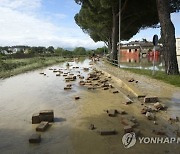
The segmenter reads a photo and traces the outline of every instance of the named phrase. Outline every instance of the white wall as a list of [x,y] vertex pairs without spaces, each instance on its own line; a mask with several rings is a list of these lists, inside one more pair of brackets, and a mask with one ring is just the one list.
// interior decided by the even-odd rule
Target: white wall
[[180,38],[176,38],[176,49],[177,55],[179,55],[180,57]]

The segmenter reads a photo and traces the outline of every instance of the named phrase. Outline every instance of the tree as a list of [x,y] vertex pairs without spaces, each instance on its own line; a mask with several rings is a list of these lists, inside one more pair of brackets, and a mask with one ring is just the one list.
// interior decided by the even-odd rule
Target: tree
[[55,49],[55,53],[62,56],[62,55],[64,51],[64,49],[62,48],[57,47],[59,48]]
[[[177,61],[176,48],[175,41],[176,43],[175,36],[175,28],[171,20],[170,16],[170,12],[172,11],[176,11],[178,9],[176,9],[179,5],[172,5],[174,4],[172,0],[170,4],[168,0],[157,0],[157,7],[159,18],[160,23],[161,27],[161,40],[163,44],[163,52],[165,63],[165,70],[167,74],[179,74],[178,64]],[[176,4],[179,2],[177,1],[176,1]]]
[[74,49],[73,54],[78,55],[86,55],[86,49],[83,47],[78,47]]
[[[76,23],[86,32],[90,35],[93,40],[98,41],[104,41],[108,39],[108,45],[109,51],[112,51],[111,58],[115,60],[117,59],[117,53],[118,31],[118,17],[121,12],[121,40],[129,40],[133,36],[139,32],[139,30],[144,29],[148,27],[154,27],[154,28],[158,27],[159,21],[161,25],[161,31],[165,53],[166,73],[171,74],[179,74],[178,69],[176,56],[174,31],[173,25],[170,19],[170,13],[180,11],[180,0],[138,0],[134,1],[130,0],[121,0],[122,4],[120,13],[118,9],[119,4],[119,0],[96,0],[98,1],[92,0],[74,0],[81,5],[81,10],[76,16]],[[172,32],[173,36],[164,38],[167,34],[171,34]],[[108,26],[108,30],[104,29]]]
[[49,46],[47,49],[48,52],[52,53],[56,52],[55,51],[53,46]]
[[[111,58],[117,60],[117,50],[118,34],[119,30],[118,26],[119,22],[118,23],[119,10],[118,8],[119,4],[119,0],[101,0],[97,1],[91,0],[76,0],[77,4],[81,4],[81,9],[79,13],[75,16],[76,23],[84,30],[82,31],[88,32],[88,33],[94,41],[103,41],[108,45],[109,51],[112,51]],[[122,4],[121,13],[122,14],[121,21],[121,40],[128,40],[134,35],[142,28],[153,26],[155,26],[158,22],[157,14],[157,10],[154,9],[156,5],[155,0],[151,0],[147,1],[142,0],[134,1],[122,0]],[[150,18],[147,19],[148,14],[149,15],[151,14]]]

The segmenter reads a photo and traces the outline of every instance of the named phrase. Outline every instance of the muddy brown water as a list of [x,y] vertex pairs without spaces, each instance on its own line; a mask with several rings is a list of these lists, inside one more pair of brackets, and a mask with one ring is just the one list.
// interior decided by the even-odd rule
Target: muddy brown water
[[[79,70],[85,78],[89,72],[84,72],[82,67],[90,67],[89,62],[91,61],[87,59],[79,62],[70,62],[70,65],[77,66],[80,68],[74,69],[70,68],[66,70],[66,63],[61,64],[45,68],[19,75],[6,79],[0,81],[0,153],[13,153],[18,154],[27,153],[31,154],[32,153],[54,154],[58,153],[63,154],[75,154],[73,153],[82,154],[107,154],[111,153],[116,154],[137,153],[139,154],[148,153],[178,153],[180,149],[175,145],[163,145],[141,144],[137,143],[134,147],[127,149],[124,148],[121,140],[123,135],[123,126],[121,123],[122,119],[129,118],[133,116],[137,118],[140,124],[139,129],[141,129],[144,135],[151,136],[152,134],[150,129],[154,128],[153,124],[145,119],[139,112],[140,104],[127,106],[123,104],[127,99],[123,93],[113,94],[111,90],[106,91],[100,90],[89,90],[85,87],[79,86],[79,80],[71,82],[73,88],[69,91],[64,91],[64,87],[66,84],[63,75],[59,77],[48,68],[54,68],[58,69],[63,68],[63,72],[70,72],[77,75]],[[45,109],[54,109],[55,121],[45,132],[41,133],[42,141],[40,144],[29,144],[28,140],[32,133],[36,133],[35,129],[37,125],[36,124],[32,125],[31,120],[32,114]],[[108,117],[104,110],[108,109],[119,109],[126,110],[128,114],[123,116],[119,116],[114,118]],[[114,136],[100,136],[97,132],[100,128],[111,129],[116,129],[119,133]],[[177,97],[179,97],[179,93],[174,93],[172,96],[172,101],[178,103]],[[97,129],[93,130],[93,131],[88,128],[90,124],[94,124]],[[74,96],[80,96],[80,100],[74,100]],[[179,108],[172,104],[171,110]],[[46,73],[46,76],[38,74],[41,72]],[[166,127],[166,123],[164,123],[164,127]],[[161,127],[161,124],[156,127]],[[111,81],[114,85],[114,81]],[[158,123],[163,123],[163,121]]]

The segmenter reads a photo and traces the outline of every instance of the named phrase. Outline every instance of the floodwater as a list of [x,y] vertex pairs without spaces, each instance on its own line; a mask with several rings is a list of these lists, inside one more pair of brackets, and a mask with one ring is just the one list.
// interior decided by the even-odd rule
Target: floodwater
[[[70,62],[69,64],[80,68],[73,69],[71,65],[68,69],[65,63],[37,70],[2,80],[0,80],[0,153],[5,154],[13,153],[18,154],[35,154],[33,153],[54,154],[58,153],[65,154],[96,154],[107,154],[112,153],[116,154],[123,153],[137,153],[141,154],[146,153],[158,153],[178,153],[180,149],[175,145],[169,145],[165,146],[158,144],[159,145],[147,144],[141,144],[137,143],[133,148],[127,150],[123,145],[121,140],[124,132],[122,121],[135,117],[140,124],[138,128],[142,131],[143,135],[148,136],[152,135],[152,130],[154,127],[161,128],[163,123],[163,129],[169,128],[164,120],[158,120],[159,125],[155,126],[140,114],[141,103],[138,101],[129,106],[124,104],[127,100],[127,96],[123,93],[113,94],[111,90],[105,91],[101,89],[91,90],[87,90],[87,87],[83,87],[78,84],[79,80],[71,82],[73,90],[63,91],[66,84],[63,76],[56,76],[49,68],[63,69],[63,72],[70,72],[76,75],[80,73],[82,75],[86,77],[89,72],[84,72],[83,67],[92,67],[89,64],[90,60],[86,59],[86,60],[75,62]],[[41,110],[45,110],[46,109],[53,109],[55,116],[55,122],[51,124],[47,131],[40,133],[43,141],[39,144],[29,144],[28,140],[32,133],[36,133],[35,129],[37,124],[31,124],[31,118],[33,113],[37,113]],[[112,118],[107,116],[105,110],[112,109],[125,110],[128,114]],[[104,129],[114,129],[118,131],[118,134],[114,136],[100,136],[97,130]],[[96,128],[95,130],[89,130],[89,124],[94,124]],[[74,96],[80,96],[80,100],[74,100]],[[117,88],[118,88],[114,81],[109,81]],[[40,72],[46,73],[46,76],[40,74]],[[174,100],[178,94],[175,94]]]
[[[154,69],[157,70],[164,71],[164,64],[163,57],[159,56],[153,57],[152,56],[142,57],[142,58],[139,56],[131,54],[132,55],[120,55],[120,67],[129,68],[145,69],[149,70],[153,70],[153,62],[155,65]],[[180,69],[180,56],[177,56],[178,66],[179,64],[179,71]]]
[[[61,150],[61,153],[66,153],[71,150],[69,136],[70,124],[77,110],[77,106],[74,100],[74,96],[79,94],[83,89],[79,88],[75,82],[73,82],[73,89],[70,91],[63,91],[66,84],[62,76],[56,78],[56,74],[49,70],[48,68],[41,69],[12,77],[0,81],[0,149],[1,153],[50,153],[55,151]],[[39,111],[46,109],[53,109],[55,114],[55,122],[47,132],[42,135],[42,145],[30,145],[28,142],[29,137],[35,132],[36,125],[31,125],[31,118],[33,113],[38,113]],[[77,63],[70,63],[75,66],[79,66],[81,70],[81,66],[85,67],[89,66],[89,61],[85,59],[85,61]],[[65,64],[60,64],[52,67],[57,69],[62,68],[66,68]],[[47,74],[46,76],[38,74],[41,72],[45,72]],[[73,73],[77,74],[78,69],[70,71]],[[82,75],[86,76],[87,73],[82,71]],[[63,70],[64,72],[68,72],[70,70]]]

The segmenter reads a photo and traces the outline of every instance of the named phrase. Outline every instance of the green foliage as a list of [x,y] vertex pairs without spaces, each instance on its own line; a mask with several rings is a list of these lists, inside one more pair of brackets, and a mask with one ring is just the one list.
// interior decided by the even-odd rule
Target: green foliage
[[47,49],[48,52],[53,53],[55,52],[55,50],[53,46],[49,46]]
[[86,49],[83,47],[76,47],[73,52],[74,55],[86,55],[87,53],[86,54]]
[[96,48],[98,49],[94,50],[95,54],[105,54],[103,53],[107,54],[108,52],[108,51],[107,47],[103,47],[101,48]]
[[56,49],[55,50],[55,54],[59,55],[63,55],[62,54],[64,51],[64,49],[59,47]]

